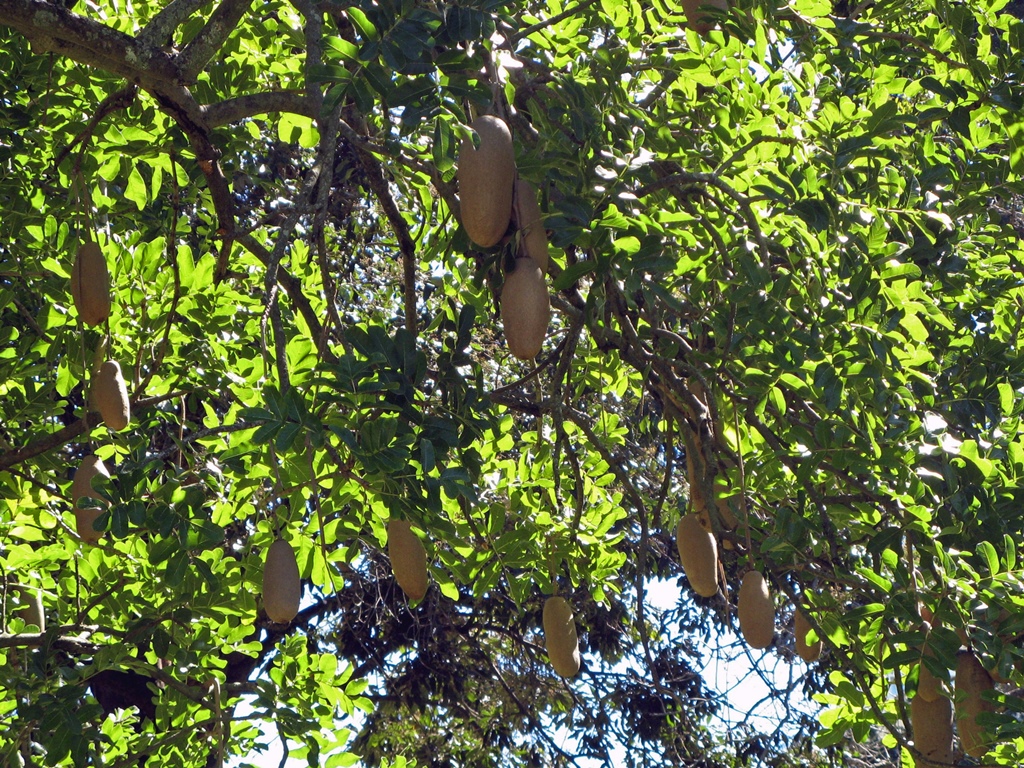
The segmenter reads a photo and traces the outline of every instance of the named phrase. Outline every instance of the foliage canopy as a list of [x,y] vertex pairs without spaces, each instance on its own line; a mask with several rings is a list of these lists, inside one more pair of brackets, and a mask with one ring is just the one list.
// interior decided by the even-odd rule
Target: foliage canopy
[[[0,0],[0,562],[5,600],[0,646],[0,763],[11,765],[255,764],[273,733],[312,766],[414,760],[423,765],[666,765],[816,765],[882,742],[893,765],[916,760],[909,712],[922,660],[949,692],[962,643],[1004,680],[983,720],[989,765],[1020,765],[1024,590],[1017,550],[1023,531],[1021,203],[1024,152],[1024,25],[1007,1],[888,0],[872,3],[740,0],[698,35],[675,4],[632,0],[432,3],[425,0],[89,1]],[[518,175],[537,186],[550,245],[551,326],[536,362],[513,359],[502,338],[497,301],[519,244],[514,230],[495,248],[476,249],[459,224],[458,152],[475,115],[499,114],[513,131]],[[757,664],[791,664],[792,692],[815,693],[821,716],[782,715],[774,730],[715,727],[729,697],[701,673],[703,645],[736,630],[735,593],[750,567],[764,572],[776,603],[776,638]],[[675,556],[675,526],[686,511],[697,512],[719,541],[722,592],[709,599],[694,596]],[[259,598],[264,554],[278,535],[292,542],[304,585],[302,608],[291,625],[271,624]],[[411,521],[426,543],[432,584],[424,600],[410,605],[390,575],[385,528],[393,516]],[[82,325],[68,288],[76,250],[97,241],[112,273],[113,314],[97,327]],[[558,592],[573,604],[583,653],[581,674],[564,681],[550,670],[539,630],[544,597]],[[115,433],[91,410],[90,382],[103,360],[119,361],[131,396],[131,423]],[[77,535],[69,488],[76,467],[95,452],[112,474],[93,480],[104,538],[90,546]],[[789,619],[799,603],[826,649],[812,666],[796,660]],[[653,581],[677,581],[680,599],[667,611],[646,602]],[[45,632],[20,606],[41,590]]]

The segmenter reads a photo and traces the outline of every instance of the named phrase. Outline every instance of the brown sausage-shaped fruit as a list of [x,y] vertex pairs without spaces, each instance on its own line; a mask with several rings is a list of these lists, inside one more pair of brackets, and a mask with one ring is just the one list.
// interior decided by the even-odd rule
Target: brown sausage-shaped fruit
[[471,126],[480,137],[479,150],[468,140],[463,141],[460,149],[457,174],[459,186],[462,223],[472,241],[485,248],[493,247],[501,240],[508,228],[511,219],[513,194],[516,170],[514,150],[511,133],[505,122],[498,117],[487,115],[476,118]]
[[983,697],[985,693],[994,690],[994,682],[979,660],[971,651],[961,650],[957,657],[955,689],[957,729],[964,752],[973,757],[980,758],[988,751],[991,741],[986,735],[985,727],[978,723],[977,717],[982,713],[995,711],[994,703]]
[[276,539],[267,551],[263,573],[262,592],[264,608],[271,621],[275,623],[290,623],[298,613],[301,595],[301,580],[294,551],[291,545],[283,539]]
[[794,630],[797,654],[808,664],[812,663],[820,657],[822,646],[822,642],[819,637],[813,644],[807,644],[807,635],[811,628],[806,615],[799,607],[794,614]]
[[38,627],[40,632],[45,632],[45,618],[42,600],[42,595],[40,589],[23,586],[19,586],[14,591],[19,606],[15,609],[16,614],[28,625],[34,625]]
[[943,688],[942,681],[932,673],[925,662],[925,658],[934,658],[934,653],[929,644],[929,639],[926,635],[924,651],[922,653],[922,658],[919,666],[917,695],[928,702],[933,702],[942,696]]
[[677,527],[677,547],[681,563],[688,580],[696,593],[704,597],[713,597],[718,591],[718,566],[717,543],[713,535],[702,527],[697,516],[691,513],[683,516]]
[[546,335],[550,316],[549,295],[543,272],[531,257],[515,259],[515,270],[507,275],[503,286],[500,304],[504,335],[510,352],[516,357],[523,360],[533,360],[539,353]]
[[74,476],[71,488],[71,499],[75,516],[77,533],[86,543],[97,544],[103,535],[103,531],[98,531],[93,528],[93,523],[102,513],[103,509],[89,508],[82,509],[78,507],[78,500],[86,497],[98,500],[102,499],[92,488],[91,483],[93,478],[98,475],[110,478],[109,473],[101,459],[95,455],[85,457]]
[[80,317],[85,324],[96,326],[108,318],[111,310],[111,292],[110,277],[105,258],[97,243],[89,241],[79,247],[72,269],[71,280],[71,290],[73,301]]
[[738,598],[738,612],[741,631],[746,642],[753,648],[760,649],[767,648],[771,643],[774,636],[774,607],[768,589],[767,582],[759,571],[747,571],[742,580]]
[[570,604],[561,596],[550,596],[545,602],[543,613],[545,644],[552,666],[558,675],[567,678],[575,676],[580,668],[580,656],[577,633],[573,614]]
[[387,547],[393,573],[399,585],[410,600],[421,600],[426,594],[428,587],[428,576],[425,550],[420,538],[412,531],[409,521],[395,518],[389,521],[387,528],[388,538]]
[[114,361],[106,361],[101,365],[93,383],[93,398],[97,409],[100,413],[105,424],[114,431],[119,431],[126,428],[130,419],[130,407],[126,385],[119,364]]
[[[915,746],[928,760],[944,763],[952,763],[953,721],[953,712],[950,700],[941,696],[932,702],[928,702],[919,695],[915,695],[911,700],[911,720]],[[917,759],[916,764],[921,767],[925,764]]]

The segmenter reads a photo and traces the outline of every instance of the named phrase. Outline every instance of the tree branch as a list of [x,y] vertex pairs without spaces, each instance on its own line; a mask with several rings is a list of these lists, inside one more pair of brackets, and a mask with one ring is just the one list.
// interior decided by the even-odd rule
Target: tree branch
[[204,27],[179,55],[179,59],[183,77],[188,82],[194,82],[199,73],[203,71],[249,8],[252,0],[223,0]]
[[[318,340],[322,332],[322,327],[318,316],[310,304],[308,299],[303,292],[301,281],[294,277],[283,268],[279,266],[277,270],[277,281],[284,290],[295,307],[301,313],[313,336]],[[268,267],[272,258],[272,252],[258,241],[253,235],[247,233],[236,238],[239,243]],[[326,349],[325,354],[328,360],[333,359],[333,355]]]
[[0,454],[0,471],[5,470],[15,465],[72,441],[86,431],[86,422],[80,419],[55,432],[47,434],[23,447]]
[[137,37],[140,42],[153,46],[163,46],[169,41],[175,29],[185,22],[190,16],[198,11],[209,0],[171,0],[171,2],[156,14]]
[[[230,236],[234,231],[234,204],[227,181],[217,163],[221,153],[212,143],[203,110],[183,85],[183,76],[176,59],[144,38],[137,39],[97,22],[69,11],[61,5],[38,0],[0,0],[0,20],[46,50],[54,51],[74,61],[96,67],[140,85],[153,95],[163,110],[173,118],[189,139],[210,189],[221,235],[225,235],[225,252],[230,246]],[[211,30],[195,50],[192,63],[216,40],[215,32],[224,33],[224,27],[237,15],[244,13],[243,0],[225,0],[205,29]],[[216,278],[223,279],[226,273],[226,254],[222,251]]]
[[273,91],[240,96],[205,106],[201,108],[206,123],[211,129],[234,123],[246,118],[266,113],[285,112],[303,115],[312,118],[317,117],[316,108],[311,99],[305,94],[293,91]]
[[177,84],[155,83],[148,89],[166,113],[170,115],[186,135],[196,155],[198,164],[206,179],[213,201],[219,227],[219,234],[225,237],[215,278],[219,282],[227,275],[227,260],[235,227],[234,216],[234,203],[228,183],[218,162],[222,152],[213,145],[210,136],[211,130],[205,119],[204,111],[186,87]]
[[45,50],[56,52],[78,62],[99,68],[148,87],[158,82],[175,83],[181,82],[181,73],[175,60],[160,48],[66,9],[63,5],[42,0],[0,0],[0,20]]
[[18,634],[0,634],[0,648],[37,648],[46,646],[75,655],[96,653],[100,646],[78,637],[66,636],[58,636],[52,639],[48,638],[48,633],[22,633]]
[[[22,462],[35,457],[70,442],[87,431],[86,420],[80,419],[54,432],[49,433],[22,447],[0,454],[0,471],[6,470]],[[167,395],[163,395],[142,399],[131,403],[132,410],[145,408],[168,399]],[[89,413],[89,424],[94,426],[103,422],[98,413]]]

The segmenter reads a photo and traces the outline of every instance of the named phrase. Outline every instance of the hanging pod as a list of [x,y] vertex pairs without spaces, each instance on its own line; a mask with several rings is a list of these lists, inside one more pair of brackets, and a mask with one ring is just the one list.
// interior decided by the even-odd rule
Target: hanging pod
[[130,419],[130,405],[126,386],[119,363],[113,361],[106,361],[100,367],[93,381],[92,388],[94,403],[104,422],[109,428],[115,431],[120,431],[126,428]]
[[506,233],[511,219],[513,195],[516,172],[515,156],[511,133],[506,123],[498,117],[486,115],[477,118],[471,126],[480,138],[479,148],[475,148],[472,140],[464,140],[460,148],[457,173],[462,223],[471,240],[485,249],[496,245]]
[[728,10],[728,4],[727,0],[682,0],[683,8],[687,18],[688,25],[700,35],[705,35],[714,25],[713,21],[710,16],[701,10],[701,6],[707,5],[724,10]]
[[522,237],[520,254],[532,258],[544,274],[548,272],[549,262],[548,241],[546,231],[544,227],[536,189],[530,182],[520,179],[515,183],[515,201],[516,225]]
[[797,608],[794,612],[794,630],[796,650],[798,655],[808,664],[812,663],[820,657],[822,646],[821,638],[817,638],[814,643],[808,644],[807,639],[807,635],[812,629],[806,615],[801,608]]
[[[925,602],[919,602],[919,613],[922,619],[922,629],[924,636],[923,648],[920,662],[918,666],[918,678],[917,695],[929,703],[934,702],[943,695],[944,686],[942,680],[931,671],[926,663],[926,659],[934,659],[935,656],[931,641],[931,635],[933,627],[938,626],[931,608]],[[920,580],[920,572],[915,572],[915,576]]]
[[73,302],[80,317],[85,324],[95,326],[106,320],[111,313],[111,286],[110,277],[105,258],[98,244],[91,240],[82,244],[77,251],[71,274],[71,291]]
[[43,606],[41,589],[20,585],[12,588],[11,592],[16,602],[13,608],[14,614],[23,620],[27,626],[37,626],[39,632],[45,632],[45,616]]
[[406,520],[395,518],[389,521],[387,528],[388,539],[387,544],[388,554],[396,581],[410,600],[422,600],[426,594],[428,587],[428,577],[425,548],[417,535],[412,531],[410,523]]
[[715,537],[701,526],[697,515],[691,513],[683,516],[677,527],[677,547],[681,563],[691,586],[698,595],[705,597],[713,597],[718,591],[718,566],[717,543]]
[[539,354],[546,336],[550,315],[549,295],[543,272],[531,257],[515,259],[515,269],[506,275],[500,302],[504,335],[509,349],[514,356],[523,360],[532,360]]
[[942,696],[943,692],[943,686],[942,681],[931,672],[925,661],[926,658],[934,658],[934,653],[929,644],[928,638],[926,635],[925,645],[919,665],[917,695],[926,701],[933,702]]
[[283,539],[279,538],[267,549],[264,567],[262,585],[262,593],[264,608],[271,621],[275,623],[290,623],[298,613],[301,595],[301,582],[295,554],[291,545]]
[[[951,763],[953,756],[953,710],[950,700],[941,696],[930,703],[918,694],[911,699],[910,712],[915,746],[927,760],[944,763]],[[918,767],[926,765],[920,760],[914,760]]]
[[994,703],[985,698],[985,694],[994,690],[994,682],[974,653],[969,650],[962,649],[958,654],[955,683],[955,705],[957,728],[962,748],[969,756],[980,758],[985,754],[992,742],[986,734],[985,727],[978,722],[978,716],[985,712],[992,712],[996,709]]
[[568,602],[561,596],[550,596],[545,602],[543,612],[543,621],[545,644],[552,666],[558,675],[567,678],[574,677],[579,671],[581,661],[576,628],[572,609]]
[[767,582],[759,571],[747,571],[742,580],[738,600],[738,610],[741,632],[745,640],[751,648],[764,649],[770,645],[774,636],[774,607],[769,592]]
[[94,508],[78,508],[78,501],[83,498],[90,498],[98,500],[102,498],[91,486],[92,479],[98,475],[109,478],[110,475],[102,460],[96,455],[89,455],[84,458],[73,478],[71,489],[71,501],[75,517],[77,534],[86,542],[92,544],[97,544],[103,535],[103,531],[94,530],[93,524],[102,514],[103,510]]

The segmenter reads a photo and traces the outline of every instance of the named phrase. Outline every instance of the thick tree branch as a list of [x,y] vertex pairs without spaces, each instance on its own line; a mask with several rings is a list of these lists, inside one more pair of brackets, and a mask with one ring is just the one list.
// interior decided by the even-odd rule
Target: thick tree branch
[[[86,420],[80,419],[54,432],[49,433],[20,448],[14,449],[0,454],[0,471],[6,470],[22,462],[35,457],[72,441],[87,431]],[[166,400],[169,396],[163,395],[137,400],[131,403],[132,411],[145,408]],[[103,423],[98,413],[90,413],[88,421],[92,427]]]
[[307,95],[293,91],[271,91],[261,93],[244,95],[202,107],[202,113],[206,123],[211,129],[235,123],[246,118],[267,113],[287,112],[314,118],[318,116],[314,102]]
[[[0,0],[0,20],[43,48],[57,52],[72,60],[98,68],[138,84],[151,93],[161,106],[177,123],[189,139],[208,184],[213,200],[220,232],[225,235],[225,251],[230,247],[230,236],[234,230],[234,207],[228,184],[218,164],[220,152],[213,146],[202,109],[182,83],[183,77],[175,58],[147,40],[134,38],[100,23],[66,10],[63,6],[38,0]],[[229,1],[230,9],[215,14],[209,25],[221,30],[234,16],[228,13],[244,13],[245,7],[239,10]],[[223,252],[218,267],[217,279],[223,279],[226,273],[226,257]],[[214,41],[212,30],[198,50]],[[240,5],[245,0],[233,0]]]
[[99,68],[148,87],[158,82],[177,83],[181,81],[181,73],[174,58],[158,47],[139,40],[93,20],[67,10],[63,5],[42,0],[0,0],[0,22],[12,28],[43,49],[53,51],[78,62]]
[[156,14],[137,37],[140,42],[153,46],[163,46],[169,41],[174,31],[192,15],[198,11],[209,0],[171,0],[171,2]]
[[19,634],[0,634],[0,648],[37,648],[47,646],[73,655],[97,653],[99,646],[80,637],[66,636],[59,636],[51,639],[47,633],[21,633]]
[[251,5],[251,0],[223,0],[204,27],[179,55],[179,59],[183,76],[187,82],[193,82],[219,50]]
[[74,440],[86,432],[86,422],[80,419],[55,432],[49,433],[25,446],[0,454],[0,471],[5,470],[22,462],[35,457]]
[[221,235],[225,238],[216,276],[218,281],[224,278],[227,270],[226,255],[230,250],[231,236],[234,232],[234,203],[228,183],[218,162],[221,152],[213,144],[210,137],[210,127],[206,122],[202,107],[196,101],[187,88],[178,84],[157,83],[148,89],[164,109],[176,122],[188,138],[196,155],[199,166],[205,176],[212,197]]

